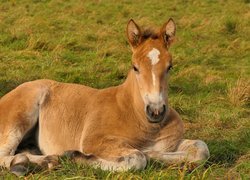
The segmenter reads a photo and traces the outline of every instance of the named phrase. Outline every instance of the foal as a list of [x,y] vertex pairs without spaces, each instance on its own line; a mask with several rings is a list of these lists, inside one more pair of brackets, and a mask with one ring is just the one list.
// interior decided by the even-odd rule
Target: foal
[[[168,102],[166,78],[172,66],[172,59],[168,49],[174,37],[176,29],[174,21],[170,18],[157,33],[142,31],[133,20],[129,21],[127,27],[127,37],[133,53],[132,62],[133,67],[124,83],[118,86],[100,90],[95,89],[81,85],[55,82],[51,80],[40,80],[24,83],[0,99],[0,166],[8,168],[15,174],[20,175],[27,173],[27,166],[30,162],[43,167],[51,168],[57,165],[60,156],[65,155],[80,163],[86,163],[107,170],[116,170],[120,171],[132,169],[144,169],[149,158],[163,161],[168,164],[206,160],[209,156],[208,146],[202,140],[191,140],[183,139],[183,124],[177,112],[169,106]],[[25,145],[32,140],[39,149],[40,154],[24,150]]]

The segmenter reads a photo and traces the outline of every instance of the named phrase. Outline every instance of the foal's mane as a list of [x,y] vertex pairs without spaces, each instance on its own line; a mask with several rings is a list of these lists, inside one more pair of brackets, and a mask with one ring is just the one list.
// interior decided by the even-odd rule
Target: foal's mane
[[146,40],[151,38],[152,39],[159,39],[159,34],[155,32],[156,31],[150,28],[143,28],[142,31],[142,36],[143,40]]

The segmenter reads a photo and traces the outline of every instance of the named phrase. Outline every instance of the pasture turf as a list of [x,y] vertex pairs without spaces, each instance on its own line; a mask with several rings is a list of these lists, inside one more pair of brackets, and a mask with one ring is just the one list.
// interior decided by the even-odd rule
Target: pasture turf
[[[169,166],[156,162],[150,162],[145,171],[134,171],[119,173],[104,171],[86,166],[80,166],[66,161],[55,171],[41,171],[37,173],[28,175],[23,179],[147,179],[250,179],[250,105],[249,101],[250,85],[250,0],[244,0],[191,0],[176,0],[166,1],[158,0],[148,1],[140,0],[136,1],[128,0],[121,1],[109,0],[66,1],[60,0],[0,0],[0,96],[2,96],[20,84],[24,82],[36,79],[46,78],[59,81],[83,84],[98,88],[103,88],[120,84],[124,81],[131,66],[131,52],[125,36],[125,30],[128,19],[133,18],[139,25],[160,26],[172,16],[177,24],[177,36],[175,44],[170,49],[174,59],[174,67],[170,74],[169,85],[170,104],[182,115],[186,130],[185,138],[204,140],[208,145],[211,152],[211,158],[206,162],[192,171],[186,166]],[[11,179],[16,177],[4,169],[0,171],[0,179]]]

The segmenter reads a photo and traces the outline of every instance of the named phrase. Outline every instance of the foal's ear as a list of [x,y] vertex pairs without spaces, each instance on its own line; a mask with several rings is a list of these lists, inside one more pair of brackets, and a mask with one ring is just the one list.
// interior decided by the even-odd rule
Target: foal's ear
[[175,22],[174,22],[172,18],[170,18],[163,26],[161,30],[161,35],[162,33],[163,40],[167,48],[168,48],[173,41],[175,36],[176,28]]
[[130,44],[132,48],[134,48],[138,46],[140,44],[141,40],[141,31],[138,25],[135,23],[133,19],[132,19],[128,22],[127,27],[127,37]]

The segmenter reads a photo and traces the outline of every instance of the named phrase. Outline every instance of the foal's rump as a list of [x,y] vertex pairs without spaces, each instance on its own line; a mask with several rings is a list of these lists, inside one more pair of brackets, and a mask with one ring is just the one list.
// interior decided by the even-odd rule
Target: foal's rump
[[39,111],[47,96],[49,91],[49,85],[53,81],[42,80],[38,81],[28,82],[17,87],[17,88],[10,92],[0,99],[0,155],[13,155],[17,147],[21,141],[25,136],[37,123],[39,115]]
[[28,126],[34,125],[34,119],[37,119],[38,117],[39,110],[41,106],[44,102],[49,93],[49,83],[51,83],[51,81],[43,80],[38,81],[28,82],[19,86],[15,89],[10,92],[0,99],[0,127],[2,133],[4,130],[8,131],[12,126],[16,126],[19,127],[22,132],[23,133],[27,127]]
[[[73,148],[78,149],[80,138],[75,136],[82,134],[77,132],[83,126],[79,120],[84,112],[83,108],[79,111],[87,102],[87,98],[96,90],[80,85],[61,83],[50,80],[35,80],[37,81],[26,82],[10,92],[0,99],[0,156],[2,152],[5,155],[14,154],[18,146],[23,139],[38,134],[38,144],[41,149],[42,153],[49,154],[57,154]],[[37,132],[33,132],[33,129],[36,129]]]

